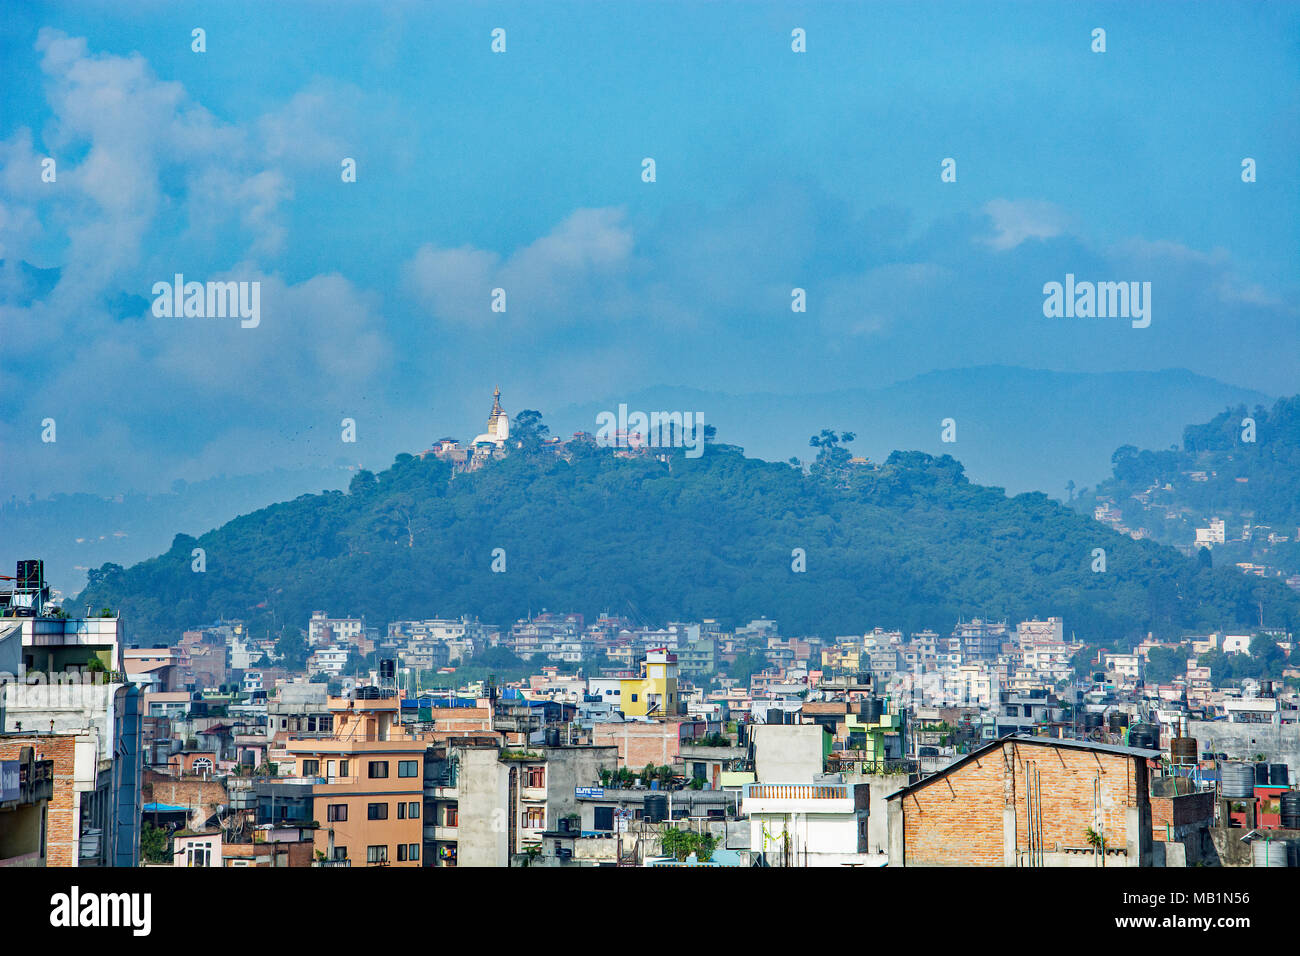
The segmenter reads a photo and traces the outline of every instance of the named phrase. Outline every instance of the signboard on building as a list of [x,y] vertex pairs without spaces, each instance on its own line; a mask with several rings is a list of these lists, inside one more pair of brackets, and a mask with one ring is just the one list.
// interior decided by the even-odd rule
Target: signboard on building
[[575,791],[575,795],[577,799],[588,798],[604,798],[604,788],[598,787],[578,787]]
[[0,802],[15,801],[20,798],[20,761],[5,760],[0,762]]

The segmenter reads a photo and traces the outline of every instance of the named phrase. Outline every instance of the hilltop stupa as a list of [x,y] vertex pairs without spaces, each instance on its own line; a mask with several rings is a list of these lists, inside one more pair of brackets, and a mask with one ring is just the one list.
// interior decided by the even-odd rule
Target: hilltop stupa
[[494,391],[494,402],[488,419],[486,432],[474,438],[472,445],[476,446],[481,443],[493,443],[499,448],[503,446],[509,436],[509,420],[500,403],[500,389],[498,385]]

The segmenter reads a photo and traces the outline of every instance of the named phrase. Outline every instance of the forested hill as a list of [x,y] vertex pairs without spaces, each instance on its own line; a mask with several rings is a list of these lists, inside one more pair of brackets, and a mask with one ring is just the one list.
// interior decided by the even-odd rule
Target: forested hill
[[[1249,561],[1288,573],[1300,572],[1300,401],[1300,395],[1278,400],[1271,408],[1239,406],[1227,409],[1205,424],[1186,427],[1181,447],[1162,451],[1140,450],[1128,444],[1118,449],[1112,458],[1113,476],[1077,501],[1080,508],[1090,511],[1098,503],[1109,503],[1122,514],[1124,524],[1131,529],[1144,528],[1159,541],[1186,547],[1194,544],[1196,527],[1207,527],[1212,517],[1224,519],[1228,541],[1213,548],[1215,565]],[[1252,529],[1249,539],[1244,539],[1243,530],[1248,523]]]
[[[811,471],[751,458],[732,446],[709,445],[703,457],[621,458],[593,443],[571,443],[561,458],[526,430],[513,453],[473,473],[454,474],[442,460],[401,455],[383,474],[358,473],[348,490],[307,495],[238,518],[200,537],[178,535],[168,553],[126,569],[110,564],[95,570],[76,604],[121,609],[136,641],[175,641],[184,628],[223,617],[248,619],[257,631],[287,622],[303,627],[312,611],[365,616],[373,625],[396,619],[469,614],[502,626],[544,608],[595,614],[605,610],[646,622],[715,617],[729,625],[768,615],[789,634],[851,635],[876,626],[947,631],[960,616],[1026,617],[1060,615],[1078,637],[1101,641],[1257,624],[1261,602],[1267,625],[1300,626],[1300,596],[1282,586],[1230,570],[1206,568],[1167,547],[1122,536],[1036,492],[1007,499],[1001,489],[972,485],[955,459],[896,451],[882,466],[855,464],[830,432]],[[193,548],[205,549],[206,572],[191,570]],[[806,572],[792,571],[794,548],[806,553]],[[493,549],[504,549],[505,571],[493,572]],[[1093,572],[1097,547],[1105,550],[1105,572]]]

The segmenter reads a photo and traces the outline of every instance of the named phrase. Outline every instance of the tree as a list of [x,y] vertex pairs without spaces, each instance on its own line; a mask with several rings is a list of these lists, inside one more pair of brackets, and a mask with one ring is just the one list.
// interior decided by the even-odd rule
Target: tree
[[168,832],[162,828],[156,827],[150,822],[146,820],[143,824],[140,837],[140,848],[141,854],[147,862],[155,864],[167,864],[173,862],[169,846]]
[[536,410],[526,409],[521,411],[515,416],[511,429],[511,437],[516,443],[516,447],[520,448],[526,455],[537,452],[549,434],[549,427],[542,423],[542,414]]

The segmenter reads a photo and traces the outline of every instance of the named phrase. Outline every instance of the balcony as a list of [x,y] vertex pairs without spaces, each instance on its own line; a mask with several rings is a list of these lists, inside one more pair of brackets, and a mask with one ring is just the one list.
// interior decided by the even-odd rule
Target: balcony
[[741,812],[750,814],[765,813],[787,813],[850,814],[860,809],[866,810],[866,786],[862,785],[852,787],[844,784],[746,784]]

